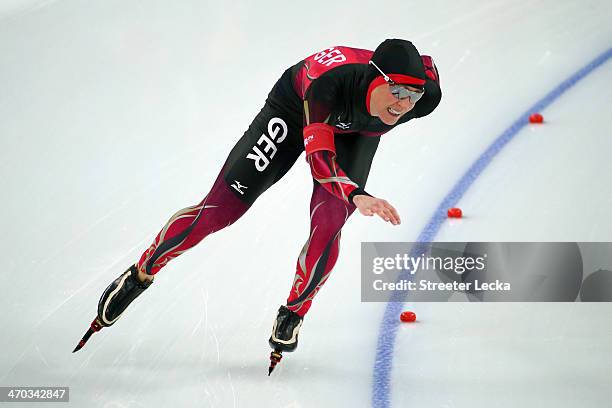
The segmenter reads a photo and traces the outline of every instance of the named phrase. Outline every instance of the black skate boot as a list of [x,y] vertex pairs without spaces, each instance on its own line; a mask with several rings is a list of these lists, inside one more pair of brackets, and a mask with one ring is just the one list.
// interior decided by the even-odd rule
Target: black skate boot
[[132,265],[130,268],[116,279],[106,288],[101,297],[98,304],[98,312],[96,317],[88,330],[73,352],[80,350],[85,344],[94,332],[100,331],[103,327],[108,327],[114,324],[131,302],[147,289],[152,283],[152,281],[141,282],[138,277],[138,271],[136,265]]
[[270,346],[274,349],[270,356],[271,363],[269,369],[269,376],[282,358],[282,352],[292,352],[297,348],[299,331],[303,321],[303,317],[301,317],[296,313],[290,310],[285,306],[281,306],[273,325],[272,334],[269,340]]

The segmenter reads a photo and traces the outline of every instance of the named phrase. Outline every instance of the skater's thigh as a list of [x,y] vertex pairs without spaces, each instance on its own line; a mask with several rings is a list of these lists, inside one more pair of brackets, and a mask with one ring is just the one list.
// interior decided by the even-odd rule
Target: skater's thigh
[[250,205],[265,191],[283,176],[293,165],[303,150],[302,131],[296,124],[295,114],[286,112],[273,107],[270,103],[266,103],[237,144],[233,148],[224,166],[224,179],[227,184],[240,200]]

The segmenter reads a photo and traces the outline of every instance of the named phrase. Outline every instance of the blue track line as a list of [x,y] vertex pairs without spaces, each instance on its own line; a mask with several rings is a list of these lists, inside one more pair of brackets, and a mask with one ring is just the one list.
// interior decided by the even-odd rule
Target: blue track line
[[[446,217],[446,212],[448,208],[454,207],[495,156],[528,124],[528,118],[531,113],[543,111],[566,91],[612,57],[612,47],[611,47],[564,81],[523,113],[514,123],[500,134],[470,167],[438,206],[431,218],[417,238],[417,242],[433,242]],[[398,317],[402,310],[405,296],[396,294],[387,304],[379,330],[373,374],[372,406],[376,408],[390,408],[391,376],[394,347],[399,321]],[[414,247],[411,255],[418,256],[422,248]],[[399,275],[398,279],[410,279],[411,275],[407,273]]]

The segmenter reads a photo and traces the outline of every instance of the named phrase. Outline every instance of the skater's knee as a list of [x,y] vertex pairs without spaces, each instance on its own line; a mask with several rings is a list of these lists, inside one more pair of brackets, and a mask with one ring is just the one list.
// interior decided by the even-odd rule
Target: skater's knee
[[345,218],[337,218],[328,217],[315,220],[313,218],[311,228],[313,230],[316,226],[316,231],[315,235],[322,236],[328,238],[332,238],[340,232],[345,223]]

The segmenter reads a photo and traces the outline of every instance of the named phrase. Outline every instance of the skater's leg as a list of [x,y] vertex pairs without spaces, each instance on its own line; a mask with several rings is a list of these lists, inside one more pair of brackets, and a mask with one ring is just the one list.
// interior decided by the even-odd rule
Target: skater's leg
[[[348,218],[356,208],[352,203],[346,203],[329,194],[321,185],[315,182],[310,206],[311,212],[310,235],[299,256],[294,280],[287,303],[288,308],[303,317],[310,308],[312,300],[327,279],[338,258],[341,229]],[[350,178],[361,186],[365,187],[371,166],[380,138],[355,134],[348,135],[337,135],[335,141],[338,162]]]
[[[352,203],[346,203],[332,195],[315,181],[311,202],[311,225],[309,237],[298,259],[296,273],[286,306],[281,306],[274,321],[269,343],[273,350],[270,356],[271,363],[269,369],[269,374],[281,359],[282,353],[296,350],[298,343],[298,337],[304,316],[310,308],[313,299],[327,279],[338,257],[341,230],[346,221],[356,208]],[[338,163],[350,178],[360,186],[365,187],[371,164],[379,142],[380,136],[366,136],[358,134],[343,134],[335,136],[335,141]]]
[[232,224],[246,212],[259,196],[283,176],[293,165],[303,150],[301,130],[299,126],[300,117],[294,113],[283,111],[268,100],[242,137],[230,153],[210,192],[202,202],[195,206],[188,207],[174,214],[157,236],[154,242],[142,255],[138,263],[139,277],[153,276],[171,260],[194,246],[210,234]]
[[354,205],[349,204],[335,197],[315,181],[310,205],[311,217],[310,235],[299,256],[294,281],[287,302],[287,306],[281,306],[274,322],[269,343],[274,350],[271,355],[271,371],[280,359],[280,352],[292,352],[297,348],[299,331],[304,317],[311,305],[313,299],[327,279],[338,257],[341,228],[355,209]]
[[231,190],[224,180],[222,170],[208,195],[197,205],[183,209],[174,214],[158,234],[151,246],[143,253],[137,265],[141,279],[145,274],[149,279],[171,260],[194,246],[210,234],[230,225],[240,218],[248,209],[250,205],[240,200]]
[[314,297],[328,278],[338,258],[341,230],[346,221],[355,209],[354,205],[346,203],[338,199],[325,190],[321,185],[315,182],[310,206],[311,218],[310,235],[298,258],[295,278],[287,302],[287,308],[302,317],[307,313]]
[[186,208],[174,214],[157,236],[154,242],[142,255],[138,263],[131,266],[107,287],[99,302],[98,315],[76,350],[80,349],[92,333],[103,327],[112,325],[131,302],[150,286],[153,276],[172,259],[194,246],[208,235],[230,225],[243,215],[259,196],[283,176],[290,169],[304,149],[301,131],[301,104],[291,84],[291,70],[287,70],[272,90],[264,106],[231,152],[208,195],[198,205]]

